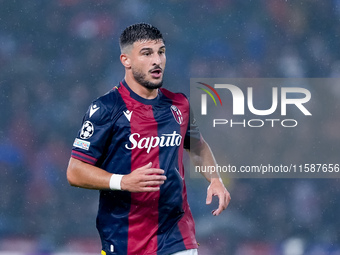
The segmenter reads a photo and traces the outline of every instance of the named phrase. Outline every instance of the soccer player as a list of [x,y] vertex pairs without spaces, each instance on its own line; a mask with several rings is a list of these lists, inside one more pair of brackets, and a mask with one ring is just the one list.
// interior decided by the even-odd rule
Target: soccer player
[[[96,225],[102,241],[102,254],[125,254],[138,255],[155,254],[159,255],[180,254],[192,255],[197,254],[197,245],[193,218],[187,200],[183,163],[183,149],[188,150],[195,164],[204,165],[217,165],[209,147],[202,137],[194,121],[190,117],[189,102],[183,94],[171,92],[161,87],[166,60],[164,40],[159,30],[150,24],[140,23],[126,28],[120,36],[121,62],[125,68],[125,78],[109,92],[92,103],[84,117],[82,126],[74,142],[71,157],[67,171],[68,182],[73,186],[100,190],[100,199]],[[213,211],[213,215],[219,215],[227,206],[230,200],[230,196],[217,173],[204,173],[210,184],[207,191],[206,203],[210,204],[213,195],[219,197],[219,208]]]

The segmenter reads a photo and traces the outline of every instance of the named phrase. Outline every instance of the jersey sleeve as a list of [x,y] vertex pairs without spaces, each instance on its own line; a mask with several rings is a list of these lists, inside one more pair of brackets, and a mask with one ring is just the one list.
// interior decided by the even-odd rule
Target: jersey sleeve
[[75,158],[92,165],[96,164],[103,154],[108,141],[111,135],[112,129],[111,111],[102,102],[98,100],[93,102],[90,106],[83,119],[81,128],[78,132],[77,136],[74,141],[72,151],[71,157]]
[[190,109],[190,116],[188,124],[188,126],[184,141],[184,148],[190,150],[199,149],[203,141],[199,128],[195,119],[194,114],[191,108]]

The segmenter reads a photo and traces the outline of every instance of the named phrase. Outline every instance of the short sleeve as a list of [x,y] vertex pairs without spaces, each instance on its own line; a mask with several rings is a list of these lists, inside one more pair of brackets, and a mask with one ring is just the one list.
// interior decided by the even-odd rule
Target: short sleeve
[[188,124],[188,126],[184,141],[184,148],[190,150],[191,148],[191,150],[195,148],[200,148],[201,145],[203,141],[202,138],[199,128],[195,119],[194,114],[191,108],[190,109],[190,118]]
[[92,165],[96,164],[103,154],[108,143],[108,140],[111,135],[112,130],[112,126],[111,113],[100,101],[94,101],[90,106],[83,119],[81,127],[74,141],[72,151],[71,157],[75,158]]

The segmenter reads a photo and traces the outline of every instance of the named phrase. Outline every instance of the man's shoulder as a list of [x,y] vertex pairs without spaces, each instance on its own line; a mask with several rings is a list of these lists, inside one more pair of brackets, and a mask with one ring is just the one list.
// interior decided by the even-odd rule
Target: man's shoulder
[[105,94],[92,101],[92,102],[86,114],[88,118],[92,120],[94,122],[99,124],[100,123],[106,122],[112,119],[114,114],[115,110],[119,104],[119,94],[117,88],[118,87],[116,87],[109,91]]
[[186,95],[183,93],[178,93],[172,92],[164,88],[162,88],[160,89],[164,96],[165,96],[170,99],[174,101],[181,101],[183,103],[188,103],[188,99]]
[[118,99],[118,89],[119,88],[115,87],[103,95],[94,100],[93,103],[95,102],[108,109],[112,109],[115,105]]

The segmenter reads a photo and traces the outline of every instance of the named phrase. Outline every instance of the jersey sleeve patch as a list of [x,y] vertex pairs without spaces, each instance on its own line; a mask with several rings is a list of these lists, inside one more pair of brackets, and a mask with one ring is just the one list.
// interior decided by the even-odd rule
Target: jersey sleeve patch
[[83,118],[82,125],[74,141],[71,156],[72,157],[93,165],[97,164],[100,160],[104,151],[106,150],[112,135],[114,131],[113,130],[114,121],[112,117],[114,108],[116,104],[116,96],[111,90],[110,92],[92,102],[86,113]]
[[88,151],[90,147],[90,142],[86,141],[76,138],[73,144],[73,146],[78,148],[83,149]]

